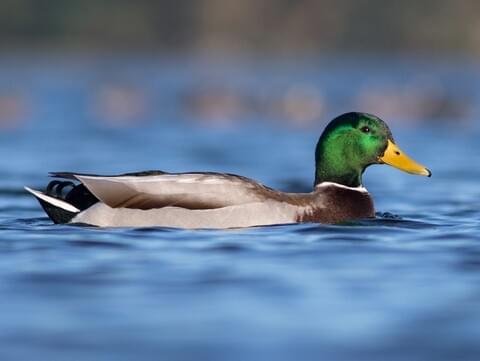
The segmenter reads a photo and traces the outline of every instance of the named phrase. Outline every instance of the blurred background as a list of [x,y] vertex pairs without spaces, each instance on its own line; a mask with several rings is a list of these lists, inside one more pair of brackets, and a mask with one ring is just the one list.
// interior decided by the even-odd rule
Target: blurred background
[[170,1],[138,1],[4,0],[0,6],[0,123],[3,128],[22,127],[26,122],[59,123],[95,123],[105,126],[135,126],[147,122],[173,123],[185,120],[218,126],[255,122],[271,122],[303,127],[322,125],[340,112],[359,110],[374,113],[391,121],[420,122],[470,121],[477,112],[478,82],[477,60],[480,55],[480,4],[476,1],[426,0],[385,3],[381,0],[337,1],[324,0],[272,1],[199,0],[186,2]]
[[[480,286],[480,170],[477,163],[480,158],[480,1],[468,0],[295,0],[135,0],[1,0],[0,13],[0,360],[160,360],[399,360],[479,360]],[[220,232],[165,229],[107,229],[53,225],[33,198],[22,189],[26,185],[42,190],[49,180],[47,171],[70,171],[111,174],[152,169],[171,171],[216,171],[243,174],[278,189],[295,192],[312,190],[315,144],[327,121],[349,110],[375,113],[389,124],[400,147],[433,171],[433,178],[413,177],[386,166],[370,167],[363,178],[374,199],[379,218],[333,226],[306,224]]]

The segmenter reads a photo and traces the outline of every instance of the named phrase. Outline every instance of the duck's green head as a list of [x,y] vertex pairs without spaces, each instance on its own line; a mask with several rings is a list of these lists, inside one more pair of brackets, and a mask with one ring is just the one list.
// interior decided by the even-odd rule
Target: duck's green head
[[373,164],[387,164],[409,173],[426,176],[431,176],[431,172],[425,167],[410,159],[395,143],[390,130],[384,121],[373,115],[364,113],[352,112],[341,115],[330,122],[319,139],[316,149],[316,168],[315,185],[324,182],[333,182],[352,187],[362,186],[362,174],[367,167]]

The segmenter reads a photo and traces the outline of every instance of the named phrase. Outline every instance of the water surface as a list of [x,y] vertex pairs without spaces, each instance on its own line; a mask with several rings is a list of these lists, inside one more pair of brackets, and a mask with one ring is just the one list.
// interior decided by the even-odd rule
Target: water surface
[[[163,359],[168,360],[212,359],[344,360],[472,360],[480,358],[479,330],[480,316],[480,204],[479,133],[474,122],[464,124],[413,119],[408,127],[398,120],[391,125],[400,147],[433,170],[433,178],[414,177],[382,165],[366,171],[364,184],[374,196],[379,218],[332,226],[314,224],[288,225],[221,231],[164,229],[106,229],[51,224],[35,201],[21,189],[25,184],[41,190],[48,180],[46,172],[69,170],[109,174],[148,169],[175,171],[225,171],[249,176],[270,186],[290,191],[309,191],[313,176],[313,149],[326,120],[307,127],[273,123],[269,117],[256,112],[238,114],[241,124],[204,125],[202,115],[185,111],[185,104],[178,104],[179,94],[189,93],[196,83],[179,71],[167,72],[162,66],[153,64],[149,67],[118,65],[104,66],[81,65],[55,69],[53,64],[29,65],[27,76],[14,65],[0,76],[17,81],[19,92],[28,99],[22,125],[0,132],[0,319],[0,359],[99,360]],[[411,66],[390,73],[386,68],[370,69],[370,77],[348,67],[333,74],[282,66],[265,73],[265,67],[224,71],[238,88],[258,91],[255,74],[269,86],[308,81],[326,92],[330,103],[351,97],[334,79],[355,79],[366,84],[373,79],[399,84],[406,77],[423,75],[424,69]],[[158,95],[155,108],[136,117],[140,124],[101,123],[96,109],[86,106],[93,91],[105,83],[108,73],[113,80],[145,85],[145,100]],[[460,75],[465,93],[479,94],[470,81],[478,75],[472,70]],[[453,76],[451,68],[430,70],[446,81]],[[343,108],[334,104],[322,114],[323,118]]]

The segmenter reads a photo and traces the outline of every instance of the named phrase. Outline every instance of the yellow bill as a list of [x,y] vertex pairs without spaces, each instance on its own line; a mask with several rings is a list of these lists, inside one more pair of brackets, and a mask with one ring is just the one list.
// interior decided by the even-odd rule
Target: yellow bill
[[416,162],[410,158],[394,143],[390,140],[388,140],[388,145],[383,156],[379,158],[383,163],[387,164],[404,171],[408,173],[430,177],[432,172],[424,166]]

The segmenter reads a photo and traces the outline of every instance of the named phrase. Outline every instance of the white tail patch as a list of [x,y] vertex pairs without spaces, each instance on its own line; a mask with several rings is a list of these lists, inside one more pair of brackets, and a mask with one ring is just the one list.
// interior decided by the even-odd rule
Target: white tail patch
[[24,187],[24,189],[32,194],[36,197],[52,205],[63,209],[67,211],[75,213],[79,213],[80,211],[79,209],[68,203],[64,201],[47,195],[41,192],[32,189],[28,187]]

